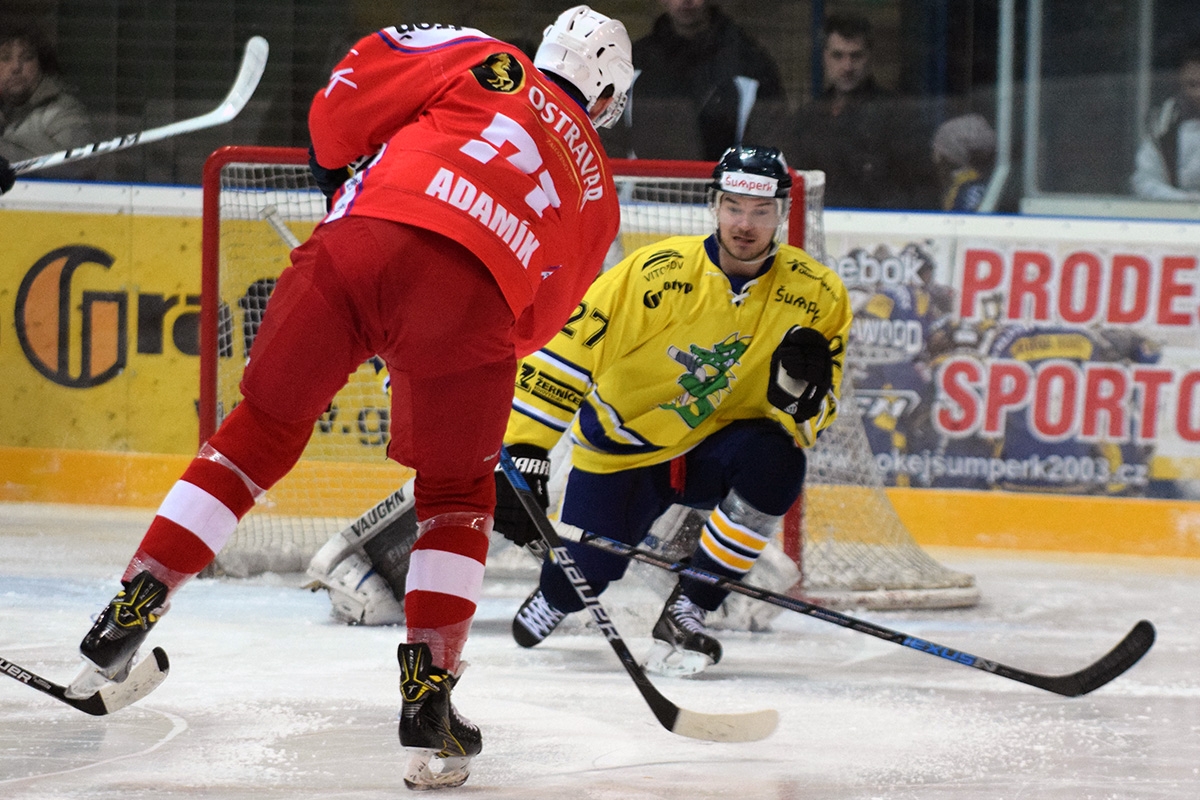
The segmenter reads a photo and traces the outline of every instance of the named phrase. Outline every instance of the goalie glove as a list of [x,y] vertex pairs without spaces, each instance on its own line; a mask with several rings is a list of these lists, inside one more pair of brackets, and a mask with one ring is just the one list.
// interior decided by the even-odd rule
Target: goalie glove
[[15,183],[16,175],[9,162],[0,155],[0,195],[10,191]]
[[326,198],[328,207],[337,191],[352,174],[349,166],[331,169],[325,167],[318,163],[314,149],[310,144],[309,151],[309,167],[315,182]]
[[[499,463],[495,469],[496,489],[496,507],[494,515],[494,529],[516,544],[523,546],[540,538],[538,529],[525,511],[520,499],[509,483]],[[516,444],[507,448],[518,470],[522,475],[543,510],[549,505],[548,483],[550,474],[550,462],[547,450],[536,445]]]
[[832,388],[833,357],[827,339],[815,329],[794,325],[785,335],[772,356],[767,396],[768,402],[787,413],[799,424],[814,417],[820,412],[823,399]]

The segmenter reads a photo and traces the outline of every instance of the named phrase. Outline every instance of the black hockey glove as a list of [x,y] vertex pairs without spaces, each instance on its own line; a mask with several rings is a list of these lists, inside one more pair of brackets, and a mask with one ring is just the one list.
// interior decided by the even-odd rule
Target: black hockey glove
[[347,179],[352,175],[348,166],[332,169],[324,167],[318,163],[313,146],[309,146],[309,167],[316,183],[327,199],[327,207],[331,202],[334,195]]
[[832,387],[833,359],[828,340],[817,330],[794,325],[786,334],[774,352],[771,363],[771,375],[767,391],[767,401],[792,416],[799,424],[819,414],[823,399]]
[[7,160],[0,156],[0,194],[3,194],[11,190],[15,182],[16,174]]
[[[496,490],[495,529],[511,541],[522,546],[538,539],[539,535],[538,528],[526,512],[520,498],[511,486],[499,463],[495,470]],[[507,448],[518,470],[525,479],[542,509],[549,507],[548,482],[550,471],[550,463],[547,450],[538,446],[526,444],[517,444]]]

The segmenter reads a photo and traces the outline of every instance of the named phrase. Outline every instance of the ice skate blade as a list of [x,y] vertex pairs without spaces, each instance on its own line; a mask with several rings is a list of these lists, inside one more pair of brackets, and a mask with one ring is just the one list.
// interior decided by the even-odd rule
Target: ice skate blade
[[642,667],[648,672],[665,677],[687,677],[702,672],[715,662],[705,654],[678,648],[659,640],[655,640]]
[[136,654],[119,669],[112,673],[96,664],[86,657],[81,655],[82,664],[77,674],[66,687],[65,696],[72,699],[82,699],[90,696],[105,687],[122,682],[128,677],[132,663],[136,657]]
[[409,757],[404,776],[404,783],[409,790],[420,791],[456,787],[462,785],[468,778],[472,756],[460,756],[438,757],[437,751],[427,748],[407,748]]

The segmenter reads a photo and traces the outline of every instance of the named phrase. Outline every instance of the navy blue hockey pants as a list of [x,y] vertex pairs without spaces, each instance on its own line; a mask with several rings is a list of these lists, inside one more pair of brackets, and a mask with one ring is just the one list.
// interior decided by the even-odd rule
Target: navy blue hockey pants
[[[672,485],[670,462],[608,474],[599,474],[573,469],[568,479],[561,515],[563,522],[633,546],[642,543],[654,521],[673,503],[706,510],[714,509],[732,489],[759,511],[774,516],[783,516],[800,494],[805,474],[806,454],[780,426],[770,420],[747,420],[730,424],[684,455],[684,485],[682,491]],[[628,560],[585,545],[567,542],[569,552],[597,594],[624,575]],[[580,611],[584,606],[558,566],[547,561],[542,568],[540,586],[550,604],[563,611]],[[683,592],[700,606],[714,610],[728,592],[684,578]],[[733,578],[733,574],[697,550],[692,562],[695,567]]]

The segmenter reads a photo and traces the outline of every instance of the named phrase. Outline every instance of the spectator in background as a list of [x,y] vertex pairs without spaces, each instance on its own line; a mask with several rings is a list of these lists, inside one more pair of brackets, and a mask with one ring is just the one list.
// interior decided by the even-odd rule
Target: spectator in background
[[656,19],[652,31],[632,44],[635,81],[623,122],[601,137],[610,156],[717,161],[726,149],[746,139],[773,140],[787,127],[787,103],[779,68],[768,52],[710,0],[657,0],[664,12]]
[[997,143],[996,134],[986,119],[981,114],[973,113],[949,119],[938,128],[932,140],[932,159],[938,178],[941,194],[941,209],[945,211],[968,212],[978,211],[985,194],[990,176],[995,164]]
[[931,137],[912,107],[878,85],[872,72],[873,38],[870,23],[862,17],[831,15],[825,21],[822,57],[826,90],[798,113],[793,130],[796,144],[791,149],[792,162],[802,169],[823,169],[827,177],[825,200],[828,207],[896,209],[933,208],[936,180],[932,173],[927,147]]
[[[49,43],[33,29],[16,28],[0,30],[0,157],[14,162],[64,150],[93,141],[88,112],[79,100],[66,92],[60,80],[57,58]],[[90,177],[93,173],[91,163],[53,168],[42,173],[49,177],[72,178]]]
[[1153,115],[1147,126],[1147,133],[1136,152],[1135,168],[1131,182],[1134,193],[1143,199],[1200,201],[1200,38],[1184,49],[1178,70],[1178,93],[1164,102]]

